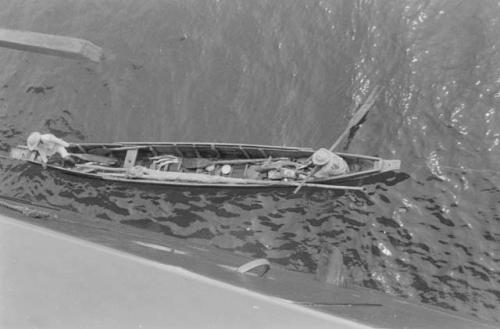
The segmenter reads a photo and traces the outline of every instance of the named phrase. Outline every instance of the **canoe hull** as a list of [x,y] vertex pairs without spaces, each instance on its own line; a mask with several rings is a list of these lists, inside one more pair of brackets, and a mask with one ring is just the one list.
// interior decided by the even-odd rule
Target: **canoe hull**
[[[314,152],[312,148],[289,147],[282,147],[263,145],[216,143],[112,143],[108,144],[88,143],[72,144],[67,150],[78,158],[89,159],[99,158],[116,159],[119,163],[119,167],[110,167],[103,171],[92,170],[90,164],[85,171],[80,167],[67,167],[62,162],[47,164],[48,168],[89,179],[97,179],[116,182],[139,184],[194,187],[229,188],[295,188],[301,181],[245,179],[239,176],[233,178],[229,176],[221,178],[222,182],[211,178],[205,174],[197,174],[200,170],[194,171],[190,174],[179,174],[179,176],[197,175],[201,178],[207,177],[198,181],[179,179],[152,179],[142,176],[132,176],[129,169],[138,163],[142,164],[148,159],[166,157],[177,157],[182,159],[210,161],[216,163],[255,162],[267,159],[289,159],[295,161],[303,161],[311,156]],[[386,160],[376,157],[355,154],[341,153],[336,153],[347,161],[351,169],[349,173],[326,178],[317,178],[309,180],[306,187],[326,187],[340,183],[353,186],[360,183],[364,180],[388,172],[398,170],[400,166],[400,160]],[[35,152],[31,152],[24,145],[11,148],[10,157],[40,165]],[[133,159],[130,159],[132,153]]]

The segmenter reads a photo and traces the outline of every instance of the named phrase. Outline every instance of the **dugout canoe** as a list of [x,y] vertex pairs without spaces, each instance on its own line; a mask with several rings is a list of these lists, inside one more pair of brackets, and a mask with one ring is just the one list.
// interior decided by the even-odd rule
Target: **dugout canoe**
[[[322,178],[308,177],[313,167],[309,160],[314,152],[312,148],[243,144],[217,143],[194,143],[174,142],[152,143],[128,143],[72,143],[67,149],[75,161],[70,163],[54,156],[47,165],[48,168],[83,177],[130,183],[155,184],[170,186],[187,186],[229,188],[295,188],[307,179],[303,186],[309,188],[355,189],[354,185],[367,178],[376,176],[389,171],[397,171],[400,167],[400,160],[388,160],[372,156],[335,152],[347,162],[350,170],[344,174]],[[41,165],[36,152],[28,150],[23,144],[10,149],[10,157]],[[352,186],[341,186],[337,184],[350,185]]]

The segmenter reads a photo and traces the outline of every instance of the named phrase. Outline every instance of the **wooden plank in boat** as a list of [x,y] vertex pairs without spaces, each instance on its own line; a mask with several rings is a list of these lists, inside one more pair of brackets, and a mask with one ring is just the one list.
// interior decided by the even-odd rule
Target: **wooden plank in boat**
[[85,161],[103,163],[110,165],[117,163],[117,159],[113,157],[104,156],[89,154],[70,153],[71,157],[75,157]]
[[125,169],[132,168],[135,164],[138,152],[138,149],[131,149],[127,151],[123,166],[123,168],[127,168]]

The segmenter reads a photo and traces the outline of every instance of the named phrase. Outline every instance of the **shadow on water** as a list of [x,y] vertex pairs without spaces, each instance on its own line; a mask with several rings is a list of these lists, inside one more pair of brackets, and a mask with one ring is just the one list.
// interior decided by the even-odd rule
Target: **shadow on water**
[[[35,202],[47,207],[62,208],[87,217],[118,222],[136,227],[214,246],[252,257],[264,257],[289,269],[314,273],[320,271],[325,247],[338,249],[343,257],[342,281],[346,284],[360,285],[380,290],[390,294],[414,298],[449,309],[460,310],[460,303],[466,304],[478,298],[493,306],[497,290],[468,283],[467,276],[476,277],[486,284],[498,275],[486,258],[463,263],[462,259],[472,258],[475,252],[463,224],[451,217],[439,196],[415,196],[413,200],[402,199],[399,190],[422,182],[405,173],[387,173],[376,179],[365,180],[367,193],[305,189],[295,195],[289,190],[220,190],[204,188],[167,188],[155,186],[134,186],[97,180],[87,180],[76,176],[63,174],[28,164],[7,160],[0,164],[0,194]],[[440,239],[421,233],[428,230],[439,232]],[[493,243],[500,237],[492,235],[484,236]],[[489,289],[489,296],[479,295]],[[426,268],[431,270],[421,272],[418,268]]]
[[388,186],[394,186],[405,181],[411,177],[408,174],[403,172],[394,172],[386,172],[376,176],[365,178],[358,183],[359,186],[372,185],[380,184]]
[[121,183],[109,183],[98,180],[91,181],[75,176],[63,174],[32,165],[13,163],[2,165],[3,172],[1,193],[51,207],[61,208],[94,218],[114,221],[148,230],[182,238],[187,238],[254,257],[265,257],[297,270],[314,271],[316,267],[314,257],[317,253],[323,238],[314,236],[316,231],[330,221],[337,221],[343,225],[342,231],[346,229],[345,224],[357,226],[362,225],[343,211],[346,200],[357,199],[358,192],[350,193],[339,190],[319,190],[303,189],[297,194],[293,194],[291,189],[241,189],[221,190],[206,188],[142,186],[133,186]]

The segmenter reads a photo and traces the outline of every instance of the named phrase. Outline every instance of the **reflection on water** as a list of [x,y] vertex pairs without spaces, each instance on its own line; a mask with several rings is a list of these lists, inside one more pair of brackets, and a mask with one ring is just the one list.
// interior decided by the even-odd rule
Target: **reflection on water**
[[[251,190],[221,191],[202,188],[165,188],[109,184],[102,181],[89,181],[76,177],[43,170],[36,166],[9,161],[3,167],[1,195],[14,196],[52,207],[64,208],[91,217],[115,221],[145,229],[208,244],[254,257],[264,257],[293,270],[316,272],[324,246],[336,246],[344,256],[343,283],[375,288],[391,294],[413,298],[454,310],[459,310],[472,302],[480,302],[494,307],[498,291],[485,288],[498,274],[496,264],[487,257],[473,258],[476,246],[469,232],[456,230],[458,223],[447,216],[448,211],[437,203],[436,198],[420,196],[397,203],[393,201],[399,192],[393,190],[397,182],[404,185],[409,176],[402,173],[390,175],[368,186],[368,193],[319,190],[305,190],[296,195],[287,190]],[[485,239],[494,243],[498,237],[486,232]],[[418,215],[414,223],[407,222],[406,217]],[[476,286],[470,285],[470,277],[474,278]],[[492,193],[499,193],[498,189],[492,188]]]
[[0,162],[1,193],[97,217],[203,242],[257,257],[265,257],[294,270],[315,271],[324,245],[337,246],[343,253],[347,284],[357,284],[499,322],[500,288],[500,166],[500,127],[497,109],[500,105],[500,40],[500,7],[497,1],[416,0],[312,1],[277,0],[163,1],[104,0],[99,2],[48,0],[30,3],[6,1],[0,15],[3,27],[85,37],[109,51],[108,59],[98,66],[45,56],[0,50],[0,149],[23,142],[30,130],[50,131],[71,141],[214,141],[328,147],[344,128],[356,107],[376,84],[385,90],[354,137],[343,145],[349,152],[402,159],[403,172],[369,184],[367,194],[322,191],[292,195],[284,191],[221,192],[213,190],[147,189],[87,181],[7,161]]

